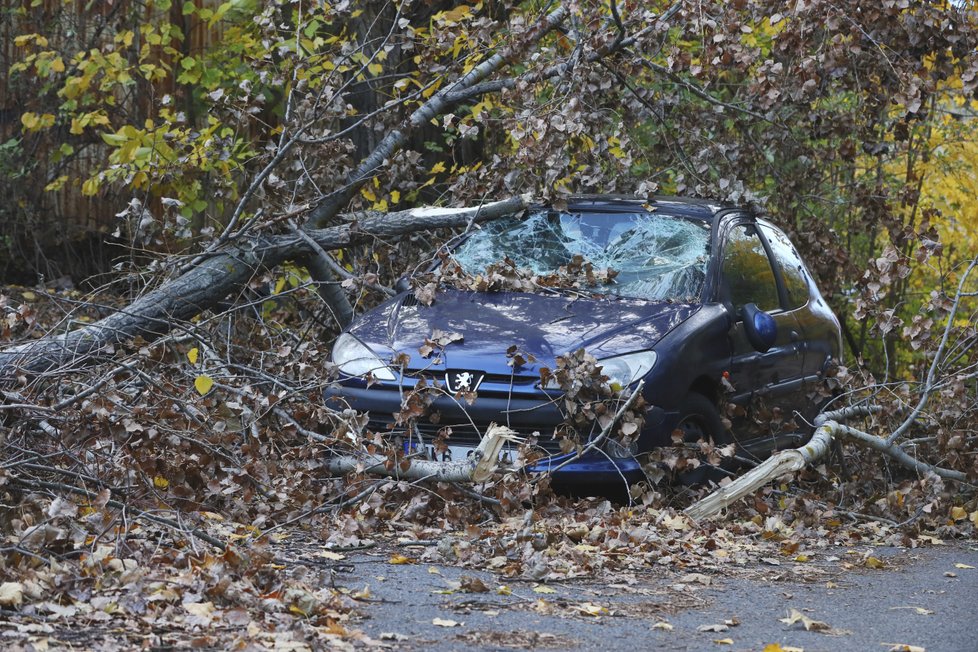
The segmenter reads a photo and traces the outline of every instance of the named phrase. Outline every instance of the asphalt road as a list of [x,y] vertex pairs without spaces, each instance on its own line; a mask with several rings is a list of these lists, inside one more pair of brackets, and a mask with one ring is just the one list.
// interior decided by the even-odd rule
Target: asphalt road
[[[806,567],[760,560],[732,576],[693,574],[667,569],[614,577],[542,584],[508,580],[486,572],[427,563],[391,564],[391,550],[351,556],[355,571],[338,579],[341,584],[361,592],[368,586],[368,601],[361,604],[367,617],[357,625],[368,637],[384,640],[395,649],[436,651],[445,650],[575,649],[586,650],[762,650],[774,644],[811,652],[892,650],[896,644],[921,647],[930,652],[978,652],[978,542],[957,542],[918,549],[874,548],[871,555],[884,561],[883,568],[844,568],[844,558]],[[803,622],[782,622],[792,610],[820,623],[807,632]],[[457,585],[465,578],[478,579],[488,591],[463,591]]]

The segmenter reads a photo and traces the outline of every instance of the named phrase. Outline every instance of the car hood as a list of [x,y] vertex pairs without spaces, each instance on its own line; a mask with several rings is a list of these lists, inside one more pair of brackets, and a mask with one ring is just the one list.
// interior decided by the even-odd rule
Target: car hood
[[[484,293],[443,289],[431,306],[420,305],[410,294],[400,296],[361,317],[350,329],[353,335],[379,352],[405,352],[411,357],[409,369],[479,369],[491,373],[508,373],[506,350],[513,345],[536,358],[538,365],[552,366],[557,356],[582,348],[599,359],[651,348],[656,342],[699,309],[699,304],[642,301],[622,298],[586,299],[567,296],[506,292]],[[418,350],[435,330],[460,334],[463,338],[424,359]],[[534,372],[536,365],[528,364],[522,373]]]

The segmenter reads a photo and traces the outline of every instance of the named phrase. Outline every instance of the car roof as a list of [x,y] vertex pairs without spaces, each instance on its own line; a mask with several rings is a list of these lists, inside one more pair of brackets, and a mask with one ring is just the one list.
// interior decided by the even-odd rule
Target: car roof
[[569,197],[567,201],[567,210],[571,212],[631,212],[648,209],[665,214],[706,221],[711,221],[719,211],[737,208],[734,204],[713,200],[668,196],[655,196],[643,198],[611,195],[582,195]]

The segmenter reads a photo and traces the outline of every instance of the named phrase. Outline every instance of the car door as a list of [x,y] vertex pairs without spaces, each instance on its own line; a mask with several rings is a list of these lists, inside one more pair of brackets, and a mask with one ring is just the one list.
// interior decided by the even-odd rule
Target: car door
[[783,280],[785,293],[782,306],[796,314],[804,336],[805,371],[806,383],[816,382],[830,360],[838,361],[841,350],[838,322],[819,292],[811,275],[794,246],[783,232],[771,224],[758,220],[760,231],[768,243],[775,265]]
[[[772,261],[769,248],[753,220],[736,219],[729,222],[721,232],[721,277],[719,287],[721,301],[732,307],[736,317],[729,335],[732,354],[729,374],[734,390],[731,401],[747,411],[733,426],[739,440],[763,438],[776,445],[779,435],[796,431],[799,424],[794,419],[795,411],[802,410],[805,404],[804,387],[804,335],[796,310],[785,308],[783,283]],[[748,303],[752,303],[772,317],[777,327],[777,335],[773,346],[765,352],[757,351],[747,338],[739,311]]]

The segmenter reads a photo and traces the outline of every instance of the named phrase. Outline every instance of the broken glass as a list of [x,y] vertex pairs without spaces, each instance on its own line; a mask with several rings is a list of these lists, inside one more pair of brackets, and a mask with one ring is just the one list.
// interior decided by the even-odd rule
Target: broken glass
[[581,255],[598,270],[608,268],[619,272],[613,283],[588,289],[593,292],[650,300],[698,300],[706,275],[706,267],[709,256],[709,224],[657,213],[573,213],[537,212],[522,220],[516,217],[504,218],[487,223],[461,243],[453,255],[464,271],[470,275],[483,274],[488,266],[508,258],[519,268],[529,270],[537,275],[548,275],[571,263],[575,254]]

